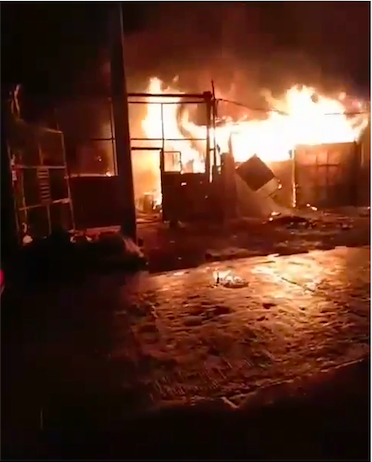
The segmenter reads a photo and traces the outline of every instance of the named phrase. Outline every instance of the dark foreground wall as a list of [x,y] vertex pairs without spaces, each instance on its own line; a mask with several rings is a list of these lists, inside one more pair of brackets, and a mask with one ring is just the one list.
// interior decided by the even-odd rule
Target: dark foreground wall
[[75,224],[77,229],[116,226],[120,225],[120,208],[118,199],[119,195],[118,182],[118,177],[98,176],[80,176],[70,178],[70,186],[74,209]]

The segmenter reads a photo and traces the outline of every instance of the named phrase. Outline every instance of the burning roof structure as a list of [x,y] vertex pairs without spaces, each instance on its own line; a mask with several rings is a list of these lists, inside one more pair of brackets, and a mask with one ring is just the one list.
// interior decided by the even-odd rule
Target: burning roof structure
[[[294,150],[297,145],[315,145],[356,141],[368,124],[368,117],[365,113],[366,109],[363,102],[351,100],[343,93],[334,98],[327,97],[320,94],[313,88],[295,85],[286,91],[280,99],[274,97],[268,92],[262,94],[271,108],[268,112],[247,109],[248,115],[239,120],[233,120],[226,118],[216,126],[214,135],[219,146],[224,153],[228,150],[228,143],[231,136],[235,160],[241,162],[256,154],[265,162],[286,160],[290,158],[290,152]],[[164,124],[166,136],[173,139],[184,139],[183,133],[188,133],[194,138],[202,138],[201,133],[204,127],[193,122],[187,109],[182,111],[182,117],[178,117],[181,106],[182,92],[178,104],[169,105],[164,108]],[[160,105],[154,104],[154,100],[149,99],[146,116],[142,124],[143,131],[148,138],[161,137],[162,133],[160,110]],[[197,148],[190,143],[183,148],[183,155],[186,160],[194,159],[194,167],[196,171],[202,169],[201,155]],[[155,78],[150,80],[148,89],[149,93],[163,93],[166,103],[167,93],[175,93],[174,89],[165,87],[159,79]],[[171,148],[178,148],[170,143]]]
[[[217,107],[222,104],[232,107],[237,104],[244,105],[221,98],[214,98],[215,111],[212,119],[203,123],[203,111],[194,104],[185,104],[186,94],[177,90],[177,78],[169,88],[159,78],[151,78],[148,85],[145,114],[141,122],[141,128],[146,144],[169,153],[176,153],[166,170],[183,174],[201,174],[206,171],[208,158],[205,145],[205,137],[211,138],[209,145],[214,152],[214,160],[208,160],[211,164],[221,168],[221,154],[231,152],[236,164],[240,165],[255,156],[270,166],[277,166],[291,160],[297,147],[352,143],[358,140],[368,124],[368,116],[364,102],[349,98],[344,92],[329,98],[312,88],[296,84],[290,88],[279,98],[274,96],[269,92],[262,92],[262,96],[269,109],[245,108],[245,114],[239,119],[228,118],[226,108],[223,117],[218,118]],[[139,167],[141,171],[152,170],[155,178],[160,176],[158,158],[153,156],[142,156]],[[161,197],[160,187],[154,186],[154,194]],[[244,195],[252,202],[252,193]],[[188,183],[184,176],[184,186]],[[265,211],[271,207],[264,207]]]

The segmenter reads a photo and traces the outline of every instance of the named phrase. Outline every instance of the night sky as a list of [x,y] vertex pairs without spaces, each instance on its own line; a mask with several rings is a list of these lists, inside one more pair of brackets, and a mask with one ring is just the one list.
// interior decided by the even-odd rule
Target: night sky
[[[134,83],[154,75],[167,79],[177,74],[184,77],[185,86],[204,86],[209,78],[227,82],[235,79],[259,87],[285,86],[298,81],[326,86],[335,84],[343,86],[355,93],[369,94],[370,43],[370,2],[139,2],[123,2],[126,43],[126,64],[130,89],[135,90]],[[107,85],[109,21],[109,13],[117,6],[111,2],[8,2],[2,4],[2,83],[22,82],[26,94],[57,101],[78,93],[100,93]]]

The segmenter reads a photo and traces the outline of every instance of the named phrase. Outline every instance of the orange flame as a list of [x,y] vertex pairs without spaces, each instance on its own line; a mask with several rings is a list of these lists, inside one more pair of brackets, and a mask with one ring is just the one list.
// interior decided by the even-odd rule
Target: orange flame
[[[180,98],[167,98],[166,93],[178,93],[170,88],[162,89],[162,82],[156,78],[152,78],[149,85],[148,92],[158,94],[165,94],[161,101],[155,97],[148,98],[147,114],[142,124],[143,130],[147,138],[165,138],[165,151],[179,153],[181,154],[183,165],[193,161],[193,172],[201,172],[204,170],[204,164],[201,156],[199,152],[193,148],[190,141],[184,139],[179,127],[177,117],[177,113],[182,94],[180,94]],[[205,128],[201,128],[203,130],[205,138]],[[153,144],[160,146],[159,142]],[[200,129],[196,125],[195,130]],[[176,164],[174,169],[178,170]],[[162,118],[164,123],[162,128]]]
[[[314,145],[332,143],[355,142],[368,123],[368,116],[362,115],[347,116],[344,103],[346,96],[343,92],[337,99],[332,99],[319,94],[313,88],[294,86],[284,94],[283,99],[274,99],[270,93],[263,94],[272,109],[268,112],[265,119],[257,120],[245,118],[236,122],[228,121],[222,126],[216,127],[215,139],[222,152],[227,152],[230,136],[234,155],[236,161],[241,162],[246,160],[256,153],[265,162],[281,161],[289,159],[292,151],[299,145]],[[189,133],[191,138],[205,138],[206,131],[204,126],[197,125],[190,120],[189,115],[185,110],[182,120],[177,120],[177,113],[180,99],[166,98],[167,93],[174,93],[178,91],[169,88],[163,89],[162,82],[156,78],[152,78],[149,84],[148,93],[163,93],[165,97],[160,101],[153,98],[149,98],[146,117],[141,125],[147,138],[166,138],[164,150],[181,152],[183,165],[192,161],[192,168],[194,172],[204,171],[203,154],[203,147],[196,149],[182,134],[180,126]],[[164,129],[161,124],[162,114],[160,102],[176,104],[163,104]]]

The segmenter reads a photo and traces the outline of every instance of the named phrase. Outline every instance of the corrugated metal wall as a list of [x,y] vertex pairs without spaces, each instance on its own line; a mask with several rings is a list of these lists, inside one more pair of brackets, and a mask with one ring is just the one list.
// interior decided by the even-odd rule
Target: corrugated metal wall
[[308,204],[322,208],[327,208],[357,205],[358,199],[357,184],[358,186],[358,176],[360,168],[360,156],[358,147],[356,143],[340,143],[336,144],[329,144],[314,146],[300,146],[296,149],[295,156],[295,174],[297,189],[297,204],[300,208]]
[[358,205],[363,206],[370,206],[371,193],[370,188],[371,157],[371,127],[370,122],[368,126],[364,132],[359,142],[361,163],[358,185]]

